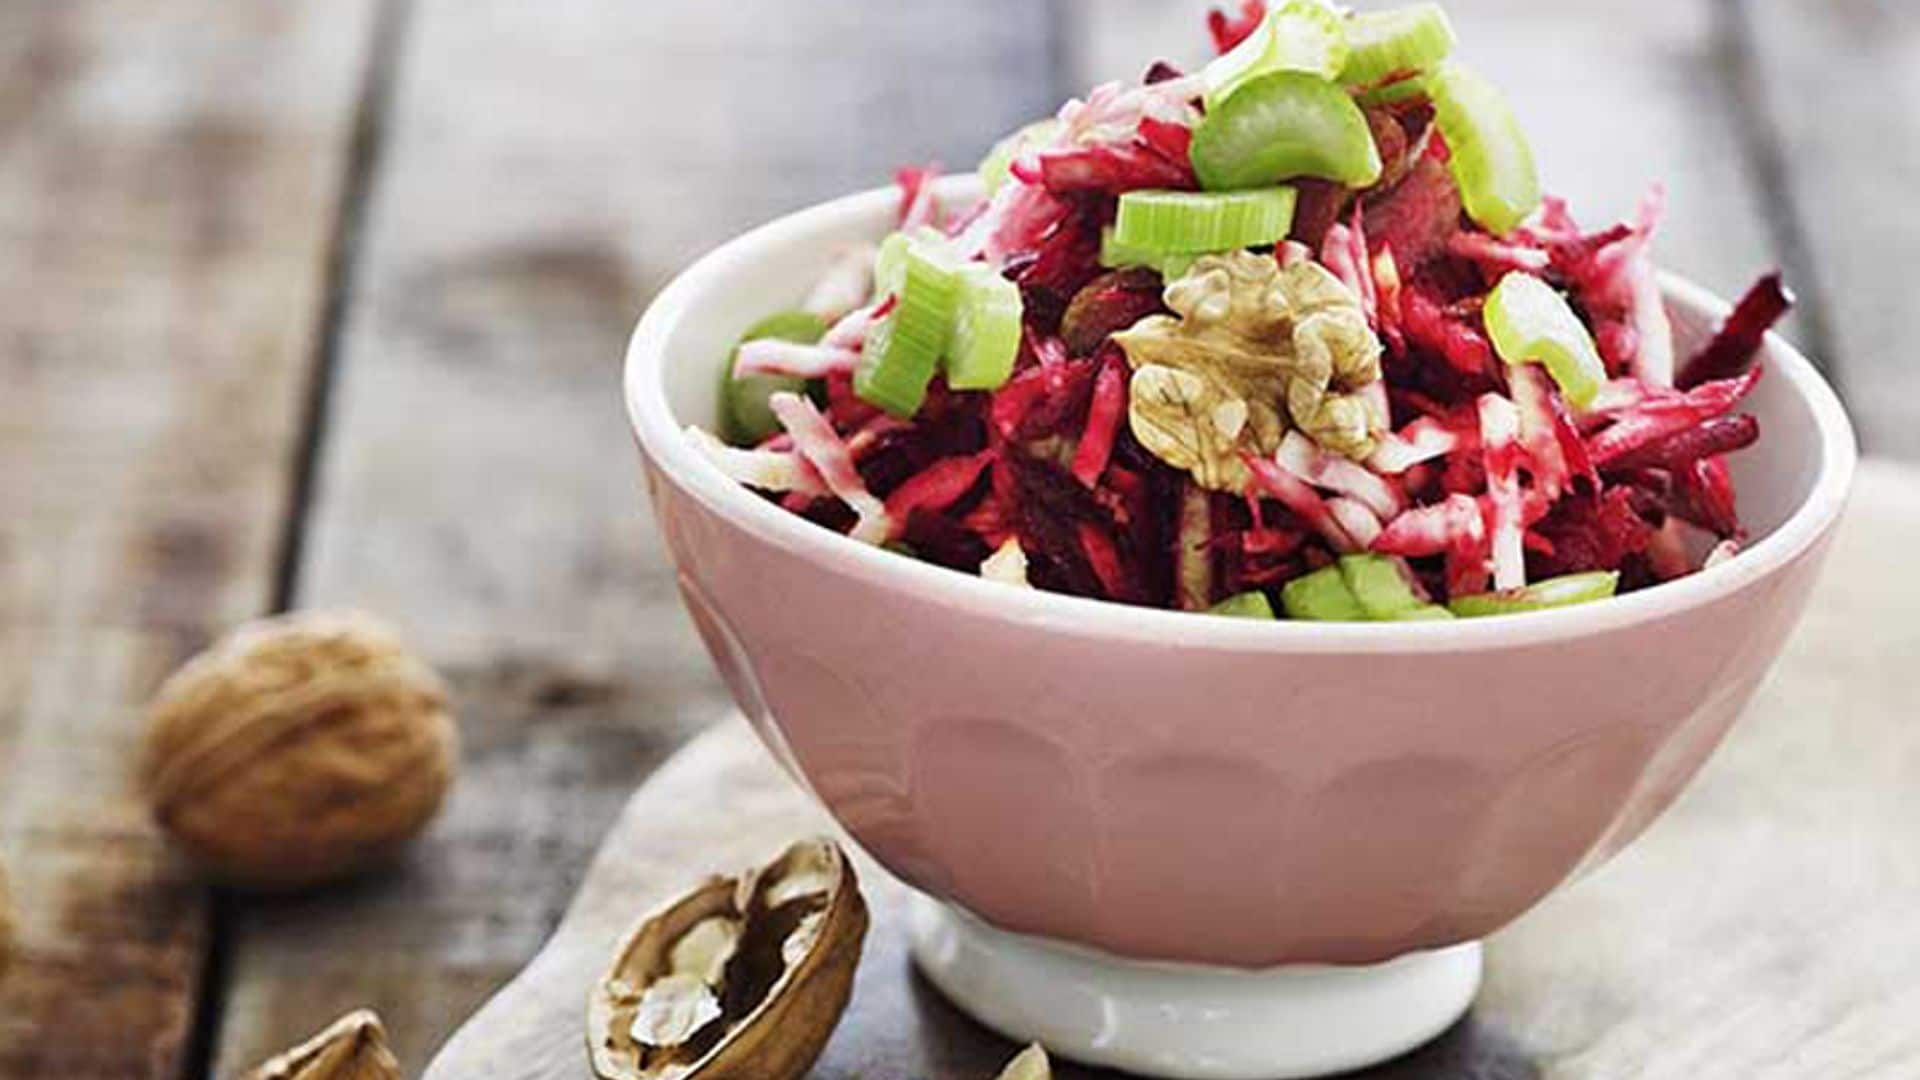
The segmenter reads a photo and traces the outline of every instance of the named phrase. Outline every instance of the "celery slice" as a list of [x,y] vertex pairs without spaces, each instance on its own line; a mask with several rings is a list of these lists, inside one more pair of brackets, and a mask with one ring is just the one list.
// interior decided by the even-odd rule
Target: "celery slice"
[[1321,177],[1354,187],[1364,187],[1378,180],[1382,164],[1364,115],[1344,89],[1314,74],[1284,70],[1255,77],[1239,86],[1219,107],[1208,112],[1195,130],[1189,155],[1203,189],[1226,190],[1265,187],[1296,176]]
[[1269,13],[1258,28],[1236,47],[1208,64],[1202,72],[1205,82],[1204,104],[1210,111],[1218,106],[1248,80],[1275,71],[1287,70],[1308,72],[1330,80],[1340,74],[1349,61],[1348,41],[1342,19],[1328,7],[1314,0],[1289,0]]
[[1397,9],[1356,14],[1346,23],[1346,35],[1350,48],[1344,67],[1338,74],[1340,81],[1350,85],[1369,84],[1397,73],[1425,71],[1446,58],[1457,42],[1454,30],[1443,9],[1436,3],[1419,3]]
[[1143,266],[1157,270],[1167,282],[1184,275],[1201,253],[1169,252],[1120,244],[1115,238],[1113,227],[1103,227],[1101,249],[1099,260],[1102,266],[1109,268]]
[[1460,191],[1465,210],[1474,221],[1498,236],[1518,226],[1540,204],[1540,186],[1531,147],[1508,102],[1493,84],[1461,64],[1449,62],[1434,72],[1428,79],[1428,90],[1434,105],[1437,124],[1451,152],[1450,167]]
[[1405,101],[1425,98],[1428,93],[1426,76],[1413,76],[1373,87],[1355,94],[1355,101],[1364,108],[1384,107]]
[[1160,190],[1138,190],[1121,194],[1113,234],[1113,241],[1124,249],[1188,253],[1206,253],[1273,244],[1285,236],[1291,226],[1297,195],[1292,187],[1270,187],[1242,191],[1207,193]]
[[994,195],[1011,174],[1012,165],[1019,156],[1029,149],[1050,142],[1059,129],[1059,121],[1053,118],[1045,118],[1026,125],[997,141],[978,165],[978,170],[984,189],[989,196]]
[[1391,617],[1391,621],[1448,621],[1457,617],[1445,607],[1435,604],[1424,604],[1418,607],[1398,613]]
[[1336,565],[1323,568],[1290,580],[1282,589],[1282,607],[1289,618],[1314,621],[1365,621],[1369,615],[1347,584],[1340,567]]
[[1495,350],[1508,364],[1542,362],[1568,402],[1577,409],[1591,405],[1608,376],[1590,332],[1560,293],[1538,278],[1519,270],[1507,273],[1485,300],[1483,319]]
[[960,294],[959,261],[949,241],[935,230],[921,229],[909,234],[895,233],[884,240],[876,257],[876,291],[897,298],[891,314],[869,326],[853,382],[858,397],[899,417],[911,417],[923,401],[927,387],[950,340]]
[[926,390],[938,365],[941,349],[940,343],[905,330],[894,317],[875,321],[866,331],[860,364],[856,367],[853,384],[856,396],[900,418],[911,418],[924,401]]
[[[780,431],[781,427],[766,402],[774,392],[804,392],[807,380],[801,377],[768,373],[734,377],[731,355],[723,378],[723,433],[728,441],[736,445],[753,445]],[[828,328],[824,320],[810,312],[794,310],[775,313],[753,324],[741,337],[740,343],[771,338],[807,344],[818,342]]]
[[1263,591],[1251,591],[1234,595],[1212,606],[1207,611],[1212,614],[1240,618],[1267,620],[1274,620],[1276,616],[1272,603]]
[[1019,288],[985,263],[967,263],[959,269],[960,297],[947,358],[947,382],[954,389],[996,389],[1010,377],[1021,343],[1023,307]]
[[1516,590],[1462,596],[1452,599],[1448,606],[1455,615],[1468,618],[1508,614],[1581,604],[1614,596],[1620,574],[1612,571],[1597,571],[1563,576],[1541,581]]
[[1425,605],[1403,575],[1399,564],[1390,557],[1373,554],[1354,554],[1339,557],[1338,564],[1345,585],[1369,618],[1379,620],[1395,619]]

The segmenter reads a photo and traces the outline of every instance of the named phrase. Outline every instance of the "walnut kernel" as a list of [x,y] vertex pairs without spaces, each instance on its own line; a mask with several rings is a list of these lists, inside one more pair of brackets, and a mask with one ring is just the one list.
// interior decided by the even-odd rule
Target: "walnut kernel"
[[735,877],[716,877],[646,917],[627,937],[588,1002],[588,1042],[593,1072],[604,1080],[796,1080],[807,1073],[846,1006],[869,917],[851,865],[832,842],[818,839],[797,843],[772,862]]

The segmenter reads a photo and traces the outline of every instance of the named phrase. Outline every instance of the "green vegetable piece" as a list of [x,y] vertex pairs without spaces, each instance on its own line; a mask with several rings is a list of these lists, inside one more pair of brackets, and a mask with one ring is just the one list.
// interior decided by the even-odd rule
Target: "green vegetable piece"
[[1349,85],[1365,85],[1403,72],[1424,72],[1450,55],[1456,43],[1454,30],[1443,9],[1436,3],[1420,3],[1387,11],[1360,13],[1348,20],[1345,30],[1350,49],[1345,65],[1338,75],[1340,81]]
[[1184,275],[1198,257],[1198,253],[1169,252],[1127,246],[1116,241],[1113,227],[1103,227],[1101,251],[1099,258],[1101,265],[1110,268],[1133,266],[1145,266],[1159,271],[1165,280],[1171,281]]
[[1010,176],[1013,163],[1026,150],[1050,142],[1059,130],[1059,122],[1051,117],[1028,124],[997,141],[977,167],[985,192],[990,196],[997,192]]
[[1445,607],[1434,604],[1424,604],[1419,607],[1393,615],[1390,621],[1449,621],[1455,618],[1454,614]]
[[1290,0],[1269,12],[1263,23],[1232,50],[1210,62],[1202,72],[1206,86],[1203,100],[1208,110],[1214,109],[1244,83],[1261,75],[1284,70],[1307,72],[1329,80],[1339,75],[1350,59],[1344,21],[1326,6],[1313,0]]
[[1448,62],[1428,78],[1428,90],[1435,108],[1436,122],[1451,152],[1450,167],[1469,217],[1491,232],[1501,236],[1519,225],[1541,202],[1540,186],[1531,147],[1506,99],[1488,80],[1457,63]]
[[1283,238],[1291,227],[1297,196],[1295,188],[1281,186],[1229,192],[1203,193],[1161,190],[1139,190],[1121,194],[1112,235],[1114,243],[1126,249],[1178,253],[1209,253],[1273,244]]
[[1338,564],[1345,585],[1369,618],[1380,620],[1393,619],[1424,606],[1424,602],[1413,590],[1396,561],[1390,557],[1372,554],[1353,554],[1339,557]]
[[1293,177],[1314,176],[1336,181],[1351,187],[1364,187],[1376,182],[1382,171],[1381,160],[1362,111],[1342,88],[1318,76],[1304,72],[1282,71],[1258,76],[1240,85],[1196,127],[1189,154],[1202,188],[1218,191],[1265,187]]
[[1290,580],[1282,589],[1282,606],[1287,616],[1294,619],[1314,621],[1365,621],[1369,616],[1347,584],[1338,565],[1323,568]]
[[[732,376],[733,362],[730,356],[723,382],[723,433],[728,441],[737,445],[753,445],[779,432],[782,428],[766,403],[775,392],[804,392],[806,384],[805,378],[769,373],[737,377]],[[816,343],[828,329],[824,320],[809,312],[795,310],[776,313],[753,324],[741,337],[740,343],[769,338],[808,344]]]
[[1508,272],[1487,297],[1483,310],[1483,320],[1496,351],[1509,365],[1542,362],[1569,403],[1580,409],[1592,403],[1608,375],[1590,332],[1560,293],[1537,277],[1520,271]]
[[1501,615],[1581,604],[1614,596],[1620,574],[1610,571],[1597,571],[1551,578],[1511,591],[1468,595],[1454,598],[1448,606],[1455,615],[1465,618]]
[[924,400],[926,389],[949,342],[960,294],[959,261],[946,238],[934,230],[918,230],[910,234],[895,233],[884,240],[875,260],[876,291],[896,296],[896,306],[885,319],[876,320],[867,330],[854,380],[856,396],[900,418],[911,418]]
[[1255,590],[1234,595],[1212,606],[1208,611],[1212,614],[1240,618],[1267,620],[1275,619],[1276,615],[1270,600],[1265,592]]
[[1425,98],[1427,94],[1427,79],[1423,76],[1415,76],[1383,84],[1355,94],[1355,101],[1364,108],[1383,107],[1410,100]]
[[951,336],[947,362],[947,382],[952,388],[990,390],[1000,387],[1011,375],[1021,342],[1023,308],[1019,288],[987,264],[974,262],[959,268],[960,300]]

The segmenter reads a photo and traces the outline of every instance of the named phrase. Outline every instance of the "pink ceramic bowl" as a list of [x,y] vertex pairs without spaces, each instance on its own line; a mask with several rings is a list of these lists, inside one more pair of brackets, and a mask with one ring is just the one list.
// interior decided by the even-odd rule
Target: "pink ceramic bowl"
[[[864,546],[790,515],[732,483],[690,446],[682,426],[714,424],[723,360],[740,332],[763,313],[794,304],[841,243],[883,235],[896,197],[883,189],[816,206],[746,234],[703,258],[662,292],[640,323],[627,356],[625,393],[654,506],[689,610],[738,703],[771,748],[875,858],[907,882],[1007,929],[1095,946],[1120,956],[1253,967],[1299,962],[1366,963],[1484,936],[1631,841],[1679,793],[1752,696],[1805,606],[1848,491],[1857,453],[1843,408],[1810,363],[1779,337],[1766,345],[1767,375],[1750,400],[1764,438],[1733,460],[1744,512],[1757,540],[1735,560],[1686,579],[1589,606],[1474,622],[1316,625],[1194,616],[1010,588]],[[1664,286],[1683,350],[1698,342],[1725,307],[1701,289],[1671,278]]]

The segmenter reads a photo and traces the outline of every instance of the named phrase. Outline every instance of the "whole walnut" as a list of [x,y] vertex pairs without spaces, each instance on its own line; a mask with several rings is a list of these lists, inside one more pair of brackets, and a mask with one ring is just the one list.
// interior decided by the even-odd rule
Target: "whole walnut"
[[457,766],[457,741],[445,684],[382,623],[359,613],[301,613],[248,623],[186,664],[162,685],[151,704],[141,777],[156,820],[205,868],[226,881],[253,889],[293,889],[341,877],[387,858],[422,829],[440,806]]

